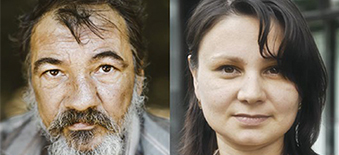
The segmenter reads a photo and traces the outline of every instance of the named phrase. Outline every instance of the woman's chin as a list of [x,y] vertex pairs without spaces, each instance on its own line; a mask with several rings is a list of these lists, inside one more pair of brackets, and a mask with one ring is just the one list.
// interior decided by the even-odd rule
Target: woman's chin
[[238,135],[239,136],[233,137],[233,142],[237,145],[245,148],[250,150],[253,149],[264,147],[268,145],[276,142],[280,142],[283,143],[283,136],[282,138],[278,138],[278,140],[271,137],[267,137],[267,134],[260,132],[257,133],[253,132],[244,133],[246,132],[243,133]]
[[249,136],[247,137],[245,137],[239,138],[235,140],[238,145],[245,146],[259,146],[265,144],[265,140],[257,138],[258,137]]

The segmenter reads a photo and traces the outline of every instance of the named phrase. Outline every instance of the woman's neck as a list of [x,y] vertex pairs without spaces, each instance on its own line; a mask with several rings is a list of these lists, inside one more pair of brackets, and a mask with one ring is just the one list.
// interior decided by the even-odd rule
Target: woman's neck
[[284,142],[284,137],[282,137],[275,141],[267,144],[257,145],[240,145],[230,142],[223,138],[218,138],[221,136],[219,135],[218,134],[217,139],[219,151],[219,155],[267,155],[282,155]]

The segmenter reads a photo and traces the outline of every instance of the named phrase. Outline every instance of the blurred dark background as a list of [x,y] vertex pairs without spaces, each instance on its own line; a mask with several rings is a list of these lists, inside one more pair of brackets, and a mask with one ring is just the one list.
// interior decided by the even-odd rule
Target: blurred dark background
[[[313,147],[318,154],[323,155],[339,155],[339,71],[339,0],[292,0],[299,8],[308,22],[308,24],[327,68],[329,77],[329,85],[326,106],[324,110],[319,138]],[[171,155],[177,155],[180,147],[179,143],[181,135],[181,131],[183,127],[183,123],[188,104],[187,94],[188,78],[189,71],[188,70],[187,59],[188,51],[185,42],[185,32],[187,21],[199,0],[170,0],[170,71],[171,69],[170,80],[171,128]]]
[[[149,65],[145,71],[148,83],[148,93],[147,91],[148,100],[146,103],[147,110],[156,115],[169,118],[169,0],[145,0],[146,7],[146,11],[148,15],[146,22],[144,34],[148,42],[148,59]],[[18,22],[17,18],[24,13],[32,9],[37,0],[2,0],[1,3],[1,107],[1,121],[11,116],[23,113],[26,109],[25,105],[21,100],[22,88],[27,85],[22,74],[22,60],[19,54],[15,49],[9,39],[9,36],[14,34],[16,31],[18,26]]]

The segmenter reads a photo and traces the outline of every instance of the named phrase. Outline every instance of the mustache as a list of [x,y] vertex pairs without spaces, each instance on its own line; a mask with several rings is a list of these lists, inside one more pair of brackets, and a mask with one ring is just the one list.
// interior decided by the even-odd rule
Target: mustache
[[56,116],[58,117],[53,121],[48,129],[49,133],[50,132],[51,136],[56,137],[61,133],[63,128],[70,126],[76,123],[86,123],[92,125],[99,125],[109,130],[109,131],[118,132],[117,129],[118,125],[105,114],[99,111],[92,108],[90,108],[84,111],[78,111],[73,109],[67,110]]

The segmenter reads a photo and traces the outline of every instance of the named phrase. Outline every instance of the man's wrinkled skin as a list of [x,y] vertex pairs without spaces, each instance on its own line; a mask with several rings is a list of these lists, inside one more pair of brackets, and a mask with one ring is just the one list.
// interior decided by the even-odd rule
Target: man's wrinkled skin
[[[115,121],[118,125],[122,125],[123,118],[130,106],[135,82],[135,77],[133,59],[125,21],[118,13],[106,5],[91,6],[92,9],[101,9],[98,15],[94,15],[90,17],[91,21],[100,28],[102,39],[86,27],[81,27],[80,34],[80,38],[81,44],[77,42],[67,27],[56,20],[53,11],[46,13],[34,27],[31,39],[31,60],[32,84],[35,94],[40,116],[44,125],[48,128],[59,113],[69,110],[84,111],[91,108],[109,116],[111,120]],[[62,128],[62,135],[68,140],[72,138],[71,133],[92,130],[94,135],[92,139],[87,143],[79,147],[82,150],[88,150],[95,146],[100,144],[104,136],[108,134],[109,130],[101,125],[79,122]],[[104,16],[109,22],[102,19]]]

